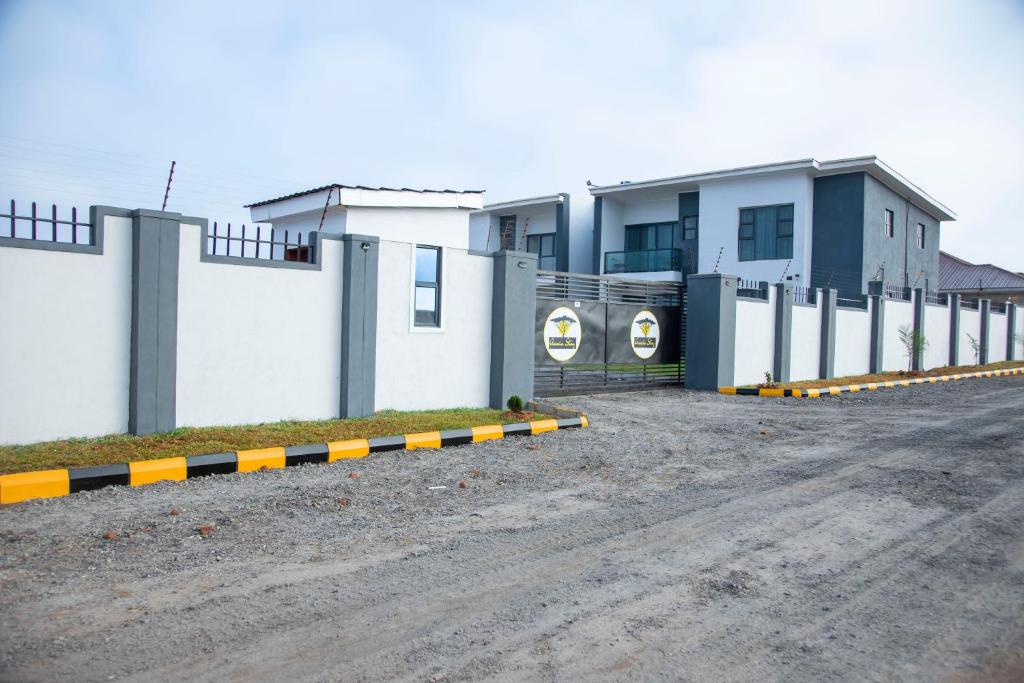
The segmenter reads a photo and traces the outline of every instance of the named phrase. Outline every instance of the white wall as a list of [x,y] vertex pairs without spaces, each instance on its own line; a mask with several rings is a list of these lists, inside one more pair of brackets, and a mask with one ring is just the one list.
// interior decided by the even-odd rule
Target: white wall
[[67,437],[96,436],[127,432],[131,311],[131,218],[106,217],[103,255],[0,247],[0,385],[0,444],[28,443]]
[[734,384],[738,386],[763,382],[766,372],[773,372],[774,360],[774,302],[775,294],[774,289],[769,291],[769,300],[766,302],[741,299],[737,301]]
[[361,234],[378,236],[383,241],[407,242],[454,248],[465,250],[469,248],[469,210],[450,208],[397,208],[349,207],[345,231],[350,234]]
[[342,242],[335,240],[322,240],[322,271],[200,262],[198,246],[201,238],[200,226],[182,225],[179,257],[178,344],[176,405],[178,426],[202,426],[272,422],[289,419],[324,419],[338,416],[340,399],[341,275]]
[[409,410],[456,407],[481,407],[489,404],[490,347],[493,263],[492,257],[472,255],[461,249],[445,248],[442,253],[441,328],[414,327],[411,304],[413,283],[414,245],[382,240],[380,244],[379,290],[376,359],[376,409]]
[[622,204],[606,196],[602,201],[601,226],[602,224],[601,237],[600,262],[599,267],[602,274],[604,271],[604,253],[611,251],[624,251],[624,213]]
[[923,354],[923,369],[930,369],[949,365],[950,311],[949,306],[942,306],[925,304],[924,313],[924,334],[927,344]]
[[972,336],[980,343],[981,338],[980,333],[980,311],[960,308],[959,335],[958,358],[958,365],[973,365],[977,363],[977,358],[968,338],[968,334]]
[[628,225],[661,222],[673,222],[678,221],[679,213],[678,198],[623,204],[623,225]]
[[809,306],[794,304],[792,311],[792,323],[790,369],[790,381],[796,381],[819,378],[821,315],[821,305]]
[[989,333],[988,337],[989,341],[987,358],[988,362],[996,362],[1006,360],[1007,341],[1007,315],[994,312],[990,312],[989,323]]
[[870,370],[871,310],[873,303],[869,301],[867,310],[837,308],[836,315],[834,370],[835,377],[867,374]]
[[747,207],[794,203],[794,235],[793,258],[786,275],[794,275],[793,284],[810,286],[811,258],[811,232],[813,204],[813,179],[804,172],[774,176],[731,179],[701,184],[700,188],[699,211],[700,218],[699,261],[702,271],[709,271],[721,256],[719,271],[736,275],[744,279],[778,281],[786,267],[787,260],[738,261],[738,241],[739,209]]
[[1015,315],[1015,324],[1017,339],[1014,348],[1014,360],[1020,360],[1024,359],[1024,306],[1018,306]]
[[886,300],[883,307],[884,315],[882,346],[882,371],[908,370],[910,366],[910,359],[906,354],[906,349],[899,339],[899,327],[906,326],[913,332],[914,326],[913,304],[909,302],[890,300]]

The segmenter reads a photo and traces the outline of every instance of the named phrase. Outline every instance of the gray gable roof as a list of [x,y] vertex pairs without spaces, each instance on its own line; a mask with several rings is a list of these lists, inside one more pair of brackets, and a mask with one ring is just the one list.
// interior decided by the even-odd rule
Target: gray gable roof
[[944,252],[940,252],[939,290],[945,292],[988,290],[998,291],[1017,290],[1024,292],[1024,276],[990,264],[973,264]]

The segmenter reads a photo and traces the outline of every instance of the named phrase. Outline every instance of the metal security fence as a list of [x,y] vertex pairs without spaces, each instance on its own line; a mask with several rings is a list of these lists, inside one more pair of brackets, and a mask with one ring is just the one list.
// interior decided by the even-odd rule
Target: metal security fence
[[911,301],[912,298],[911,289],[908,287],[901,286],[888,283],[883,283],[883,293],[884,297],[891,300],[904,301]]
[[980,303],[978,299],[961,299],[960,304],[961,309],[975,310],[980,310]]
[[612,277],[540,271],[538,275],[534,386],[537,396],[551,396],[600,391],[633,390],[683,384],[685,376],[685,288],[681,283],[629,280]]
[[751,280],[739,279],[737,287],[737,296],[767,300],[768,298],[768,287],[767,283]]
[[845,297],[837,297],[837,306],[849,308],[854,308],[867,309],[868,305],[868,299],[866,295],[861,295],[856,297],[849,296]]
[[799,286],[792,287],[794,303],[812,305],[817,305],[817,289]]
[[215,221],[207,236],[207,253],[213,256],[225,256],[265,260],[307,263],[315,263],[316,258],[314,241],[307,238],[304,244],[304,233],[285,230],[279,239],[275,239],[273,230],[259,225],[249,228],[243,224],[240,229],[233,229],[230,222],[223,228]]
[[40,215],[36,202],[32,202],[29,215],[18,215],[16,201],[11,199],[9,213],[0,215],[0,229],[6,228],[6,234],[0,233],[0,237],[4,237],[69,244],[95,245],[95,231],[91,222],[79,220],[77,208],[71,207],[70,220],[58,218],[58,206],[52,203],[49,215]]
[[924,296],[925,298],[925,302],[930,304],[946,306],[948,305],[948,294],[944,293],[940,293],[933,291],[926,291]]

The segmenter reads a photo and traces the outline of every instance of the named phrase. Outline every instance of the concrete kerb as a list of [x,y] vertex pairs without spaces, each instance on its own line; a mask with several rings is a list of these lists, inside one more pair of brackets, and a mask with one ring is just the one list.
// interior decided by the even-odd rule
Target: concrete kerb
[[917,384],[934,384],[951,381],[974,378],[986,378],[1024,374],[1024,367],[1013,368],[924,377],[849,385],[843,385],[806,389],[723,387],[719,389],[719,394],[766,397],[794,397],[815,398],[854,392],[873,391],[883,388],[907,387]]
[[493,440],[515,435],[534,435],[557,430],[589,427],[589,421],[585,415],[563,416],[554,411],[555,418],[500,425],[487,425],[461,429],[359,439],[295,446],[262,448],[191,456],[182,456],[109,465],[38,471],[0,475],[0,504],[12,504],[32,499],[60,497],[73,493],[116,485],[140,486],[161,481],[181,481],[202,476],[269,470],[312,463],[330,463],[344,459],[362,458],[372,453],[400,450],[434,449]]

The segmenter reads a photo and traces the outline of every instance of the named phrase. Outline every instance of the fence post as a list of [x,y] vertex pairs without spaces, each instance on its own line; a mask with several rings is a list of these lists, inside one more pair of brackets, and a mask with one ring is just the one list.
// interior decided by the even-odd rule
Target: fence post
[[1011,361],[1015,359],[1015,354],[1016,346],[1015,342],[1016,326],[1016,305],[1008,301],[1006,305],[1007,338],[1006,359]]
[[837,306],[837,290],[833,289],[818,290],[822,293],[819,299],[821,303],[821,316],[819,378],[826,379],[834,377],[835,345],[835,337]]
[[991,299],[980,299],[979,303],[980,319],[980,335],[978,361],[979,365],[984,365],[988,362],[990,338],[990,319]]
[[132,226],[132,306],[128,432],[138,435],[169,431],[176,427],[176,382],[178,270],[181,214],[139,209],[131,212]]
[[[917,288],[913,290],[913,311],[914,317],[913,322],[915,335],[920,335],[920,339],[924,339],[924,329],[926,308],[925,305],[925,290],[921,288]],[[912,361],[912,369],[918,371],[923,370],[924,361],[923,356],[923,347],[918,349],[915,343]]]
[[379,237],[356,234],[343,234],[342,279],[342,334],[340,347],[341,361],[339,416],[343,418],[361,417],[373,415],[375,410],[375,369],[378,289]]
[[537,258],[534,254],[510,251],[500,251],[494,254],[492,301],[490,381],[490,404],[492,408],[503,408],[509,396],[518,395],[526,401],[534,397],[534,352],[536,332],[536,300]]
[[950,346],[949,366],[957,366],[959,363],[959,342],[960,336],[959,332],[960,310],[960,295],[951,293],[948,296],[948,303],[950,319]]
[[732,386],[734,381],[736,332],[736,301],[738,277],[717,273],[692,274],[687,277],[687,302],[686,367],[685,386],[690,389],[715,390],[724,386]]
[[883,363],[884,308],[885,299],[883,289],[883,283],[879,281],[870,281],[869,286],[869,299],[871,303],[871,331],[869,369],[870,373],[882,373]]
[[793,286],[785,283],[778,283],[774,286],[776,291],[775,304],[775,314],[773,379],[777,382],[788,382],[790,378],[790,369],[792,338]]

